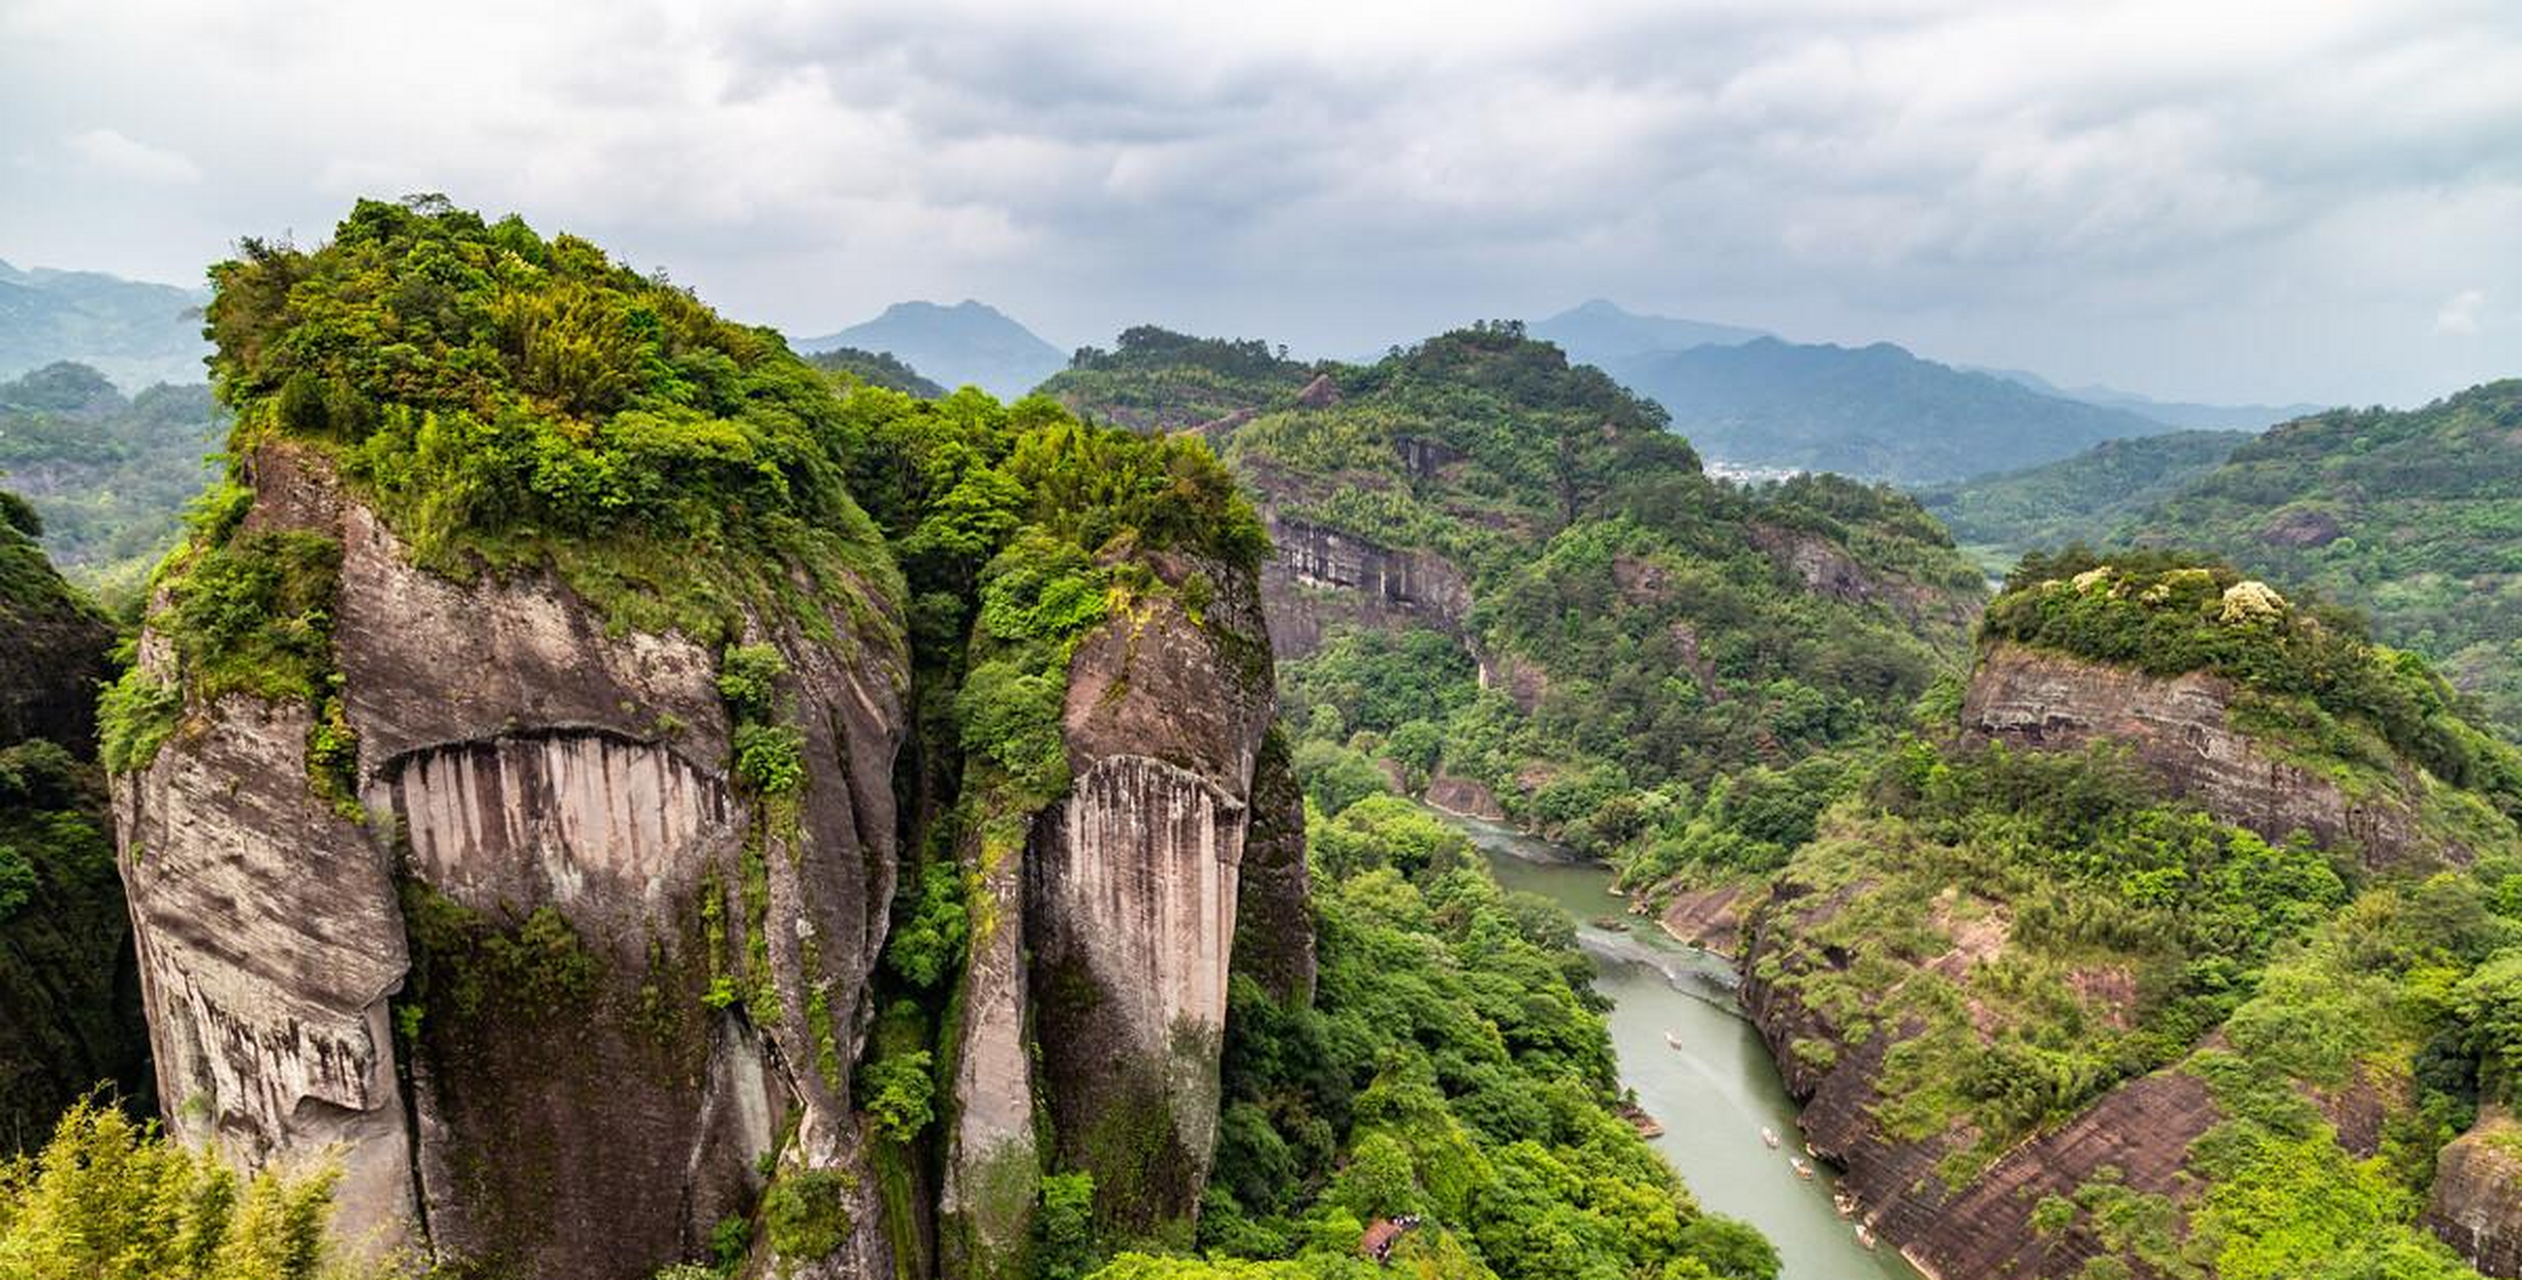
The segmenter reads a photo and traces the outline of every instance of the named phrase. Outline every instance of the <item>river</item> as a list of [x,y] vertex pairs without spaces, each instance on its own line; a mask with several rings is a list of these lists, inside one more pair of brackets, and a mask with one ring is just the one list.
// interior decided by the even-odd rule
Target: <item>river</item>
[[[1778,1247],[1782,1280],[1919,1280],[1888,1244],[1868,1252],[1832,1206],[1832,1175],[1822,1167],[1810,1181],[1798,1177],[1789,1160],[1801,1151],[1795,1104],[1788,1098],[1764,1043],[1738,1006],[1736,970],[1724,959],[1673,941],[1648,919],[1625,931],[1605,930],[1589,922],[1621,908],[1604,867],[1574,860],[1558,847],[1476,819],[1448,818],[1484,850],[1503,885],[1540,894],[1559,903],[1577,922],[1578,942],[1595,965],[1597,990],[1613,1003],[1607,1019],[1625,1082],[1666,1132],[1651,1141],[1683,1176],[1703,1206],[1753,1224]],[[1781,1135],[1781,1148],[1769,1149],[1760,1136],[1764,1126]]]

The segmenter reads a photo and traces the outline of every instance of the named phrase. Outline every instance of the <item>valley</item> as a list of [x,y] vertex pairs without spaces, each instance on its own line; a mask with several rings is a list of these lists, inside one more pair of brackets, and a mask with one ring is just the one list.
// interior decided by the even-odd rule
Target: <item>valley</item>
[[[2511,1275],[2522,1246],[2511,1007],[2522,929],[2522,754],[2499,731],[2495,544],[2509,383],[2406,414],[2320,414],[2256,439],[2163,431],[1924,494],[1830,474],[1728,479],[1665,409],[1512,321],[1477,323],[1350,365],[1141,325],[1013,399],[943,387],[898,351],[840,346],[810,359],[581,241],[421,198],[361,202],[321,248],[249,243],[212,272],[217,408],[59,363],[0,388],[32,494],[7,508],[0,611],[31,658],[0,742],[0,994],[25,1032],[0,1042],[10,1147],[40,1155],[1,1178],[0,1233],[88,1213],[68,1177],[101,1150],[172,1162],[153,1230],[242,1187],[294,1214],[236,1222],[225,1249],[329,1221],[328,1266],[472,1276],[1262,1278],[1376,1275],[1361,1251],[1462,1280],[2235,1277]],[[89,1079],[164,1123],[168,1145],[77,1099]],[[57,576],[35,537],[111,591],[101,610]],[[1712,329],[1708,349],[1773,359],[1774,338]],[[2336,466],[2341,451],[2388,466],[2399,500]],[[2457,578],[2478,598],[2461,630],[2430,591]],[[2367,562],[2442,568],[2387,589]],[[1636,328],[1596,311],[1589,342]]]

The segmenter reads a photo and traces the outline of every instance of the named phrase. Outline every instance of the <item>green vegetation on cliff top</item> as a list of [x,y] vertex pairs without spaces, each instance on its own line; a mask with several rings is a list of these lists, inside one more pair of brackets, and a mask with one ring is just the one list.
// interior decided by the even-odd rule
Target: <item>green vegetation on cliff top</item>
[[2522,379],[2485,384],[2410,411],[2338,410],[2284,424],[2238,448],[2226,462],[2137,521],[2127,533],[2141,543],[2198,547],[2218,554],[2286,590],[2309,588],[2367,611],[2380,638],[2434,659],[2456,683],[2480,696],[2485,715],[2509,735],[2522,734]]
[[794,613],[816,631],[830,626],[799,597],[799,580],[825,609],[837,602],[868,622],[891,615],[901,589],[869,521],[850,496],[833,432],[840,410],[835,387],[768,332],[722,321],[690,294],[611,262],[597,247],[567,234],[546,240],[513,216],[493,224],[432,197],[393,204],[362,200],[328,243],[312,251],[247,239],[240,257],[212,268],[216,294],[208,309],[216,393],[238,415],[230,452],[245,460],[268,441],[287,440],[323,450],[429,568],[456,576],[550,568],[624,627],[679,627],[707,644],[736,635],[744,613]]

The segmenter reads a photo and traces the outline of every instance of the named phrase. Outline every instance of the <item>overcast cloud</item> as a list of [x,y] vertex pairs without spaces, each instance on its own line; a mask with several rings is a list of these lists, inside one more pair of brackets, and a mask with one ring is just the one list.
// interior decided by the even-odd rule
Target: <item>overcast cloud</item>
[[726,311],[802,334],[830,331],[905,297],[991,300],[1064,347],[1146,320],[1351,356],[1479,316],[1539,316],[1598,294],[1642,310],[1771,328],[1799,340],[1899,341],[1925,354],[2180,397],[2406,403],[2522,369],[2522,6],[2507,0],[2077,2],[1890,0],[1491,4],[1395,2],[786,4],[747,0],[385,4],[332,0],[157,4],[0,0],[0,259],[190,282],[240,234],[323,236],[354,196],[427,190],[597,239],[641,267],[662,266]]

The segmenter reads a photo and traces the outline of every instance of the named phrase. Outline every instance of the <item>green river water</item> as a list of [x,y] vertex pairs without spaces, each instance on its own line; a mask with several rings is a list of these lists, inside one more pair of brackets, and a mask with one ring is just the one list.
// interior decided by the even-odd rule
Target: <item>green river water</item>
[[[1789,1161],[1802,1150],[1795,1112],[1764,1044],[1738,1006],[1736,970],[1722,958],[1682,945],[1644,919],[1625,932],[1598,928],[1590,921],[1622,909],[1603,867],[1573,860],[1564,850],[1496,825],[1449,817],[1483,849],[1504,886],[1541,894],[1561,904],[1577,922],[1578,941],[1595,966],[1597,991],[1612,1001],[1608,1022],[1624,1081],[1666,1132],[1652,1140],[1707,1208],[1750,1222],[1776,1244],[1782,1259],[1781,1280],[1919,1280],[1888,1244],[1868,1252],[1833,1207],[1831,1173],[1821,1167],[1810,1181],[1797,1176]],[[1781,1136],[1781,1147],[1771,1150],[1761,1137],[1764,1126]]]

